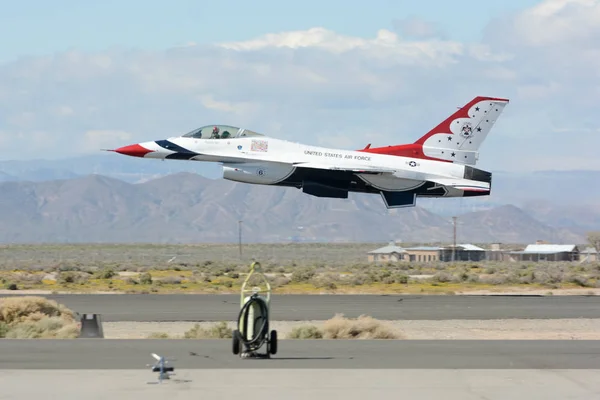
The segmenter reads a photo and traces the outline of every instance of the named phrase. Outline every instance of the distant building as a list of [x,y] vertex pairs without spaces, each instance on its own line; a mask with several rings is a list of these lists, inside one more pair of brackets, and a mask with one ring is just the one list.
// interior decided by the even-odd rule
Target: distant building
[[414,247],[405,249],[408,261],[415,262],[432,262],[440,260],[441,253],[443,249],[442,247],[435,247],[421,246],[419,247]]
[[583,262],[596,262],[600,261],[599,259],[599,255],[596,249],[592,247],[590,247],[580,252],[580,261]]
[[[452,261],[453,253],[453,246],[442,247],[432,246],[423,246],[407,248],[402,248],[391,241],[388,245],[369,252],[368,257],[368,262],[395,262],[399,261],[418,262],[422,263],[427,262]],[[454,253],[455,261],[483,261],[486,257],[486,251],[479,247],[469,244],[462,244],[456,246]]]
[[486,261],[496,261],[500,262],[507,261],[515,261],[512,260],[508,251],[502,249],[500,243],[494,243],[490,245],[490,249],[486,250]]
[[513,251],[509,253],[514,261],[579,261],[580,253],[577,245],[538,244],[540,243],[528,245],[523,251]]
[[382,247],[369,252],[368,255],[368,262],[394,262],[403,261],[407,259],[405,256],[406,254],[406,250],[399,246],[395,242],[391,242],[386,246]]
[[448,246],[441,249],[440,254],[440,260],[448,262],[449,261],[486,261],[486,250],[477,246],[470,244],[459,244],[461,245],[456,245],[456,249],[454,246]]

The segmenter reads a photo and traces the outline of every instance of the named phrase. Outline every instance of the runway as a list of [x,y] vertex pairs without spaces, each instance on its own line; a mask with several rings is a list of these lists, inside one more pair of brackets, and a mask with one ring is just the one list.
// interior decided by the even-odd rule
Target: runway
[[155,362],[149,355],[153,352],[163,356],[176,358],[175,367],[185,369],[397,369],[600,369],[600,341],[447,341],[345,340],[279,340],[279,353],[269,360],[248,360],[232,354],[230,340],[113,340],[91,339],[57,340],[7,340],[0,341],[0,370],[13,369],[80,370],[121,369],[144,369],[146,364]]
[[[108,339],[40,340],[20,340],[0,339],[0,371],[3,400],[50,397],[64,400],[122,398],[165,399],[219,399],[242,398],[247,400],[288,399],[329,400],[334,397],[352,400],[376,396],[382,398],[466,400],[486,399],[491,400],[588,400],[600,398],[600,341],[576,340],[476,340],[279,340],[279,352],[270,360],[245,360],[231,353],[231,340],[112,340]],[[571,296],[552,297],[438,296],[283,296],[274,296],[274,320],[321,320],[330,318],[337,311],[352,317],[365,313],[381,319],[402,319],[425,320],[520,318],[550,319],[555,318],[600,318],[600,301],[597,297]],[[239,296],[230,295],[45,295],[81,313],[101,313],[104,321],[199,321],[236,320],[239,307]],[[157,376],[147,365],[154,363],[151,353],[174,358],[175,376],[161,385],[148,385],[156,382]]]
[[[600,318],[600,296],[497,296],[423,295],[273,295],[272,319],[281,321],[326,320],[341,312],[348,318],[366,314],[378,319],[395,320],[502,319]],[[104,322],[127,321],[147,322],[156,321],[236,321],[239,310],[239,295],[173,295],[104,294],[100,295],[41,295],[47,298],[55,300],[80,313],[100,313]]]
[[333,399],[360,400],[371,398],[412,400],[429,399],[458,400],[597,400],[600,396],[599,370],[494,370],[484,369],[462,370],[409,370],[378,370],[370,369],[336,370],[302,369],[297,370],[281,369],[223,369],[185,370],[179,369],[170,380],[157,385],[157,377],[148,370],[102,370],[0,371],[2,378],[2,400],[12,400],[53,398],[65,400],[145,399],[143,400],[186,399],[220,400],[231,399],[258,400],[329,400]]

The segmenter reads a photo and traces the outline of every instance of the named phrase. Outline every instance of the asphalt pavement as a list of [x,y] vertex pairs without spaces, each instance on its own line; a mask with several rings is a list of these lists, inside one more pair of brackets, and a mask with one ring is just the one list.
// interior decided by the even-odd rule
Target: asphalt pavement
[[[512,319],[600,318],[600,296],[480,296],[440,295],[272,295],[272,320],[289,321],[314,320],[325,320],[331,318],[337,313],[342,313],[347,317],[356,317],[362,314],[386,320]],[[101,314],[103,322],[128,321],[146,322],[155,321],[236,321],[241,304],[239,295],[205,295],[183,294],[179,295],[143,294],[111,294],[67,295],[42,295],[64,304],[80,314],[89,313]]]
[[17,340],[7,339],[0,341],[0,370],[17,369],[103,370],[112,369],[126,370],[147,368],[145,364],[154,363],[151,353],[175,358],[175,368],[190,369],[399,369],[600,369],[600,341],[508,341],[364,340],[279,340],[277,354],[270,359],[260,360],[243,359],[233,354],[231,340],[195,340],[191,339],[169,340],[117,340],[99,339]]

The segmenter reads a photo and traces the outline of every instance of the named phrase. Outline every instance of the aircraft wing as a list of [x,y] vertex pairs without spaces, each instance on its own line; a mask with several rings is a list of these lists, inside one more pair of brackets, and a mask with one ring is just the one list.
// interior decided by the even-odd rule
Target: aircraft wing
[[468,191],[490,191],[490,183],[486,182],[465,179],[455,178],[428,178],[427,180],[447,187],[451,187],[459,190]]
[[293,164],[293,166],[298,167],[306,168],[327,170],[349,172],[367,174],[375,174],[392,173],[396,171],[394,169],[390,169],[375,167],[368,166],[348,167],[339,167],[331,165],[308,162],[298,162]]

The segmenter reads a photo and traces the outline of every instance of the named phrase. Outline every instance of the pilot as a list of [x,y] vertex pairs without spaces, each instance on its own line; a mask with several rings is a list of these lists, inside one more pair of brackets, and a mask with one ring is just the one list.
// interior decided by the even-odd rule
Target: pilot
[[211,138],[214,138],[219,139],[220,138],[219,133],[219,128],[216,126],[214,126],[212,133]]
[[224,131],[221,136],[221,138],[229,138],[230,136],[230,135],[229,131]]

